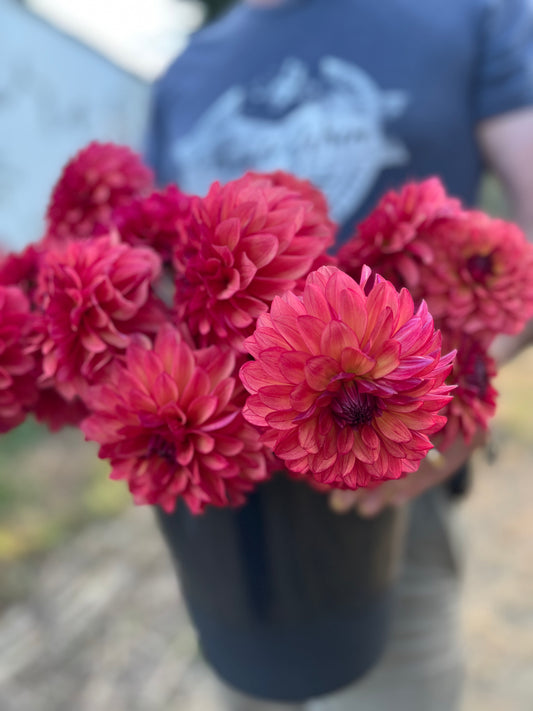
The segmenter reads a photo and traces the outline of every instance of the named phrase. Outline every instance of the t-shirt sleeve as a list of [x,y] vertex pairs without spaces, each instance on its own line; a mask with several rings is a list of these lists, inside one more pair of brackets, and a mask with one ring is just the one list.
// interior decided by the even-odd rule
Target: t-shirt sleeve
[[143,144],[143,154],[145,162],[154,170],[157,184],[162,184],[166,181],[163,176],[163,168],[164,164],[162,152],[162,148],[164,141],[164,127],[163,123],[164,113],[162,110],[160,85],[157,81],[152,87],[151,92]]
[[486,0],[481,25],[481,39],[474,97],[476,118],[479,120],[527,106],[533,106],[533,0]]

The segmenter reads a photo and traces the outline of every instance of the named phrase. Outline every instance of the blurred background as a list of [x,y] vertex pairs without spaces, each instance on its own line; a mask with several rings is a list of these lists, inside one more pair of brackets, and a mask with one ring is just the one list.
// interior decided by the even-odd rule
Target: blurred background
[[[35,423],[29,422],[0,439],[0,708],[4,711],[98,711],[112,707],[117,711],[215,711],[211,682],[203,666],[180,598],[174,574],[150,510],[133,508],[123,484],[108,482],[106,465],[96,458],[96,449],[72,429],[52,437]],[[40,237],[48,194],[66,160],[91,139],[115,141],[141,149],[150,84],[186,45],[188,35],[231,3],[223,0],[0,0],[0,244],[14,250]],[[533,457],[530,404],[533,398],[533,354],[531,349],[499,375],[500,402],[493,433],[496,461],[490,465],[481,453],[475,460],[474,490],[461,506],[466,573],[463,610],[468,678],[464,711],[531,711],[533,704],[533,567],[530,560],[533,540]],[[483,199],[485,209],[505,215],[505,206],[496,185],[487,179]]]

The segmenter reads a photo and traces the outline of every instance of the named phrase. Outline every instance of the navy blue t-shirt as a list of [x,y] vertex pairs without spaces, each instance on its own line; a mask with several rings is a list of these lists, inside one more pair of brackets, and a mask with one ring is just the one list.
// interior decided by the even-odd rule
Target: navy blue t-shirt
[[339,241],[344,241],[358,221],[388,188],[438,173],[449,191],[471,205],[476,199],[482,164],[474,133],[479,120],[533,104],[533,20],[528,0],[289,0],[270,9],[238,4],[219,21],[195,34],[186,50],[156,84],[149,133],[148,157],[162,183],[177,182],[183,190],[203,196],[214,179],[224,182],[238,177],[251,168],[263,171],[283,169],[313,181],[325,192],[334,218],[343,226]]

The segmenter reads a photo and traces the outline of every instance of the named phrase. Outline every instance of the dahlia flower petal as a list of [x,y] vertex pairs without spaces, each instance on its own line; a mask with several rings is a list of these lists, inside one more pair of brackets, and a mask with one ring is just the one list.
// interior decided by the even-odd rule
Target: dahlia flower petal
[[207,394],[209,391],[211,383],[208,374],[202,369],[196,368],[188,382],[186,384],[181,394],[180,401],[183,407],[188,409],[193,401],[198,397]]
[[359,376],[364,375],[372,370],[376,364],[376,361],[371,357],[356,348],[344,348],[341,354],[340,362],[342,370],[347,373],[353,373],[359,375]]
[[304,369],[305,379],[310,388],[314,390],[319,391],[326,389],[332,380],[338,373],[338,362],[328,355],[323,356],[317,356],[309,358],[306,363]]
[[337,442],[338,449],[341,454],[346,454],[352,450],[354,445],[354,432],[350,427],[346,426],[340,430]]
[[401,419],[395,418],[389,413],[384,413],[375,420],[375,426],[386,438],[396,442],[409,442],[412,438],[411,432]]
[[274,412],[270,411],[265,418],[265,424],[276,429],[283,430],[293,429],[294,425],[295,414],[293,410],[282,410]]
[[309,359],[309,355],[306,353],[296,351],[294,352],[288,352],[280,354],[278,361],[279,371],[286,382],[296,385],[301,381],[301,374],[305,366]]
[[211,418],[218,409],[218,398],[211,395],[204,395],[192,400],[189,405],[188,414],[189,422],[196,427],[200,426],[205,422]]
[[328,323],[323,330],[321,341],[321,351],[337,361],[341,358],[344,348],[357,348],[359,344],[356,339],[352,330],[345,324],[340,321],[334,320]]
[[306,310],[306,316],[316,317],[322,321],[328,316],[330,310],[330,306],[323,291],[321,292],[320,287],[315,285],[311,282],[305,290],[303,297],[303,303]]
[[158,407],[162,407],[169,403],[173,403],[177,401],[179,397],[179,393],[177,385],[174,379],[167,372],[161,372],[155,379],[153,383],[153,396]]
[[321,444],[317,436],[317,423],[315,419],[309,417],[309,419],[302,421],[298,429],[298,437],[300,445],[304,450],[311,454],[315,454],[322,450],[320,444]]
[[307,383],[308,382],[302,382],[292,389],[290,396],[290,402],[292,406],[297,413],[304,413],[309,411],[315,405],[317,397],[317,392],[311,389]]
[[290,398],[293,391],[293,386],[289,384],[290,385],[275,385],[271,386],[267,385],[260,388],[258,394],[262,402],[269,407],[275,409],[283,409],[290,405]]
[[375,462],[379,452],[379,446],[368,446],[363,439],[360,431],[354,431],[354,434],[352,446],[352,450],[356,458],[361,462],[371,464]]
[[376,364],[372,372],[374,378],[381,378],[390,374],[399,366],[400,362],[401,344],[396,341],[391,340],[384,343]]
[[360,343],[366,331],[367,323],[367,313],[363,296],[352,289],[343,289],[339,295],[338,302],[339,306],[338,311],[338,315],[341,320],[347,324],[348,328],[355,334]]
[[204,432],[208,432],[212,431],[219,430],[230,425],[234,423],[238,420],[240,421],[240,414],[239,410],[235,410],[226,413],[222,416],[217,416],[212,420],[208,423],[204,424],[202,428]]
[[258,270],[270,263],[279,251],[279,240],[272,234],[262,233],[264,234],[256,234],[251,238],[243,238],[242,245],[245,255],[256,268]]
[[320,319],[312,316],[302,315],[297,318],[297,326],[300,330],[301,335],[305,350],[314,355],[320,355],[320,341],[324,327],[324,322]]

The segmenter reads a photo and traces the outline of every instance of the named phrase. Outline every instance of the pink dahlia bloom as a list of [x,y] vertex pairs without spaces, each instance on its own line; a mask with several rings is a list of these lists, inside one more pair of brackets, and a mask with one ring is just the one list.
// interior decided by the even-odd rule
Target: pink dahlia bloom
[[165,262],[169,262],[176,248],[187,243],[188,227],[191,215],[191,198],[176,187],[172,185],[163,190],[154,192],[148,196],[138,198],[117,210],[115,216],[115,222],[123,241],[129,244],[137,246],[148,246],[154,249]]
[[177,498],[181,497],[193,513],[200,513],[207,504],[221,506],[242,504],[246,493],[267,476],[265,459],[257,431],[245,421],[235,396],[241,386],[233,375],[235,362],[233,352],[215,346],[201,351],[193,351],[172,327],[168,325],[160,330],[152,350],[137,340],[128,347],[125,364],[115,364],[109,384],[95,388],[89,401],[93,414],[81,425],[86,437],[100,444],[99,457],[110,460],[112,468],[111,478],[126,480],[137,504],[157,504],[169,512],[174,510]]
[[398,293],[390,283],[363,267],[360,285],[335,267],[323,267],[309,276],[301,299],[290,292],[274,300],[270,313],[259,317],[255,333],[244,342],[254,359],[241,366],[241,380],[250,394],[243,412],[247,421],[265,430],[261,438],[293,472],[339,488],[356,488],[377,481],[396,478],[415,470],[432,445],[428,437],[444,426],[445,418],[437,414],[450,399],[448,386],[443,382],[451,370],[454,354],[441,355],[441,339],[423,302],[415,313],[412,297],[405,289]]
[[495,361],[488,355],[486,345],[465,334],[457,334],[445,338],[446,344],[456,348],[457,354],[448,382],[454,385],[453,397],[443,412],[447,419],[446,425],[438,436],[438,447],[443,451],[453,443],[459,434],[469,443],[479,428],[487,430],[489,421],[495,415],[497,392],[491,384],[497,373]]
[[151,284],[160,274],[160,260],[152,250],[145,248],[135,248],[119,242],[117,234],[80,241],[73,241],[58,249],[51,249],[46,255],[39,275],[38,302],[43,312],[45,333],[42,349],[44,378],[52,378],[64,397],[69,399],[77,394],[82,395],[86,385],[93,383],[104,375],[106,367],[116,356],[124,353],[134,332],[154,332],[164,320],[162,309],[151,293]]
[[326,197],[323,192],[308,180],[297,177],[294,174],[279,170],[268,173],[257,173],[253,172],[249,174],[259,179],[266,179],[276,186],[282,186],[296,193],[306,200],[312,203],[317,214],[321,215],[334,236],[338,226],[329,218],[329,207]]
[[234,347],[242,349],[242,339],[252,332],[257,316],[265,311],[274,297],[294,287],[300,278],[307,274],[315,261],[333,242],[332,230],[322,214],[317,212],[312,202],[283,186],[275,184],[269,177],[249,174],[223,186],[214,182],[205,198],[194,201],[190,241],[176,257],[176,286],[175,301],[178,320],[185,320],[200,346],[208,345],[227,339]]
[[12,285],[19,286],[31,300],[36,285],[38,269],[42,257],[43,249],[42,243],[28,245],[23,251],[18,253],[12,252],[0,256],[0,284],[5,285]]
[[73,157],[66,165],[59,180],[53,190],[47,212],[47,238],[60,241],[71,238],[82,238],[101,233],[111,226],[115,209],[127,203],[137,196],[147,193],[153,186],[153,172],[143,164],[141,158],[128,147],[107,143],[92,142]]
[[29,301],[21,289],[15,286],[0,286],[0,432],[6,432],[22,423],[38,397],[35,379],[35,358],[28,352],[28,345],[33,326],[33,317],[30,311]]
[[420,266],[434,262],[434,249],[431,229],[439,220],[457,213],[460,209],[460,202],[448,196],[438,178],[431,178],[420,183],[408,183],[399,192],[393,191],[387,192],[367,218],[359,224],[354,235],[339,251],[339,267],[354,278],[358,278],[363,264],[368,265],[389,280],[399,288],[404,286],[410,289],[413,294],[420,286]]
[[464,211],[453,219],[443,221],[434,232],[439,245],[438,256],[425,278],[427,302],[433,316],[443,320],[448,330],[461,330],[471,334],[518,333],[533,315],[533,245],[527,241],[522,231],[514,224],[493,218],[479,211]]

